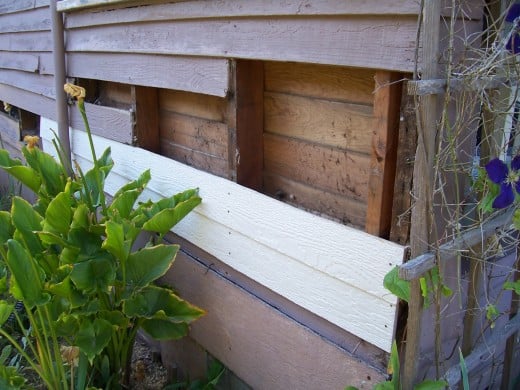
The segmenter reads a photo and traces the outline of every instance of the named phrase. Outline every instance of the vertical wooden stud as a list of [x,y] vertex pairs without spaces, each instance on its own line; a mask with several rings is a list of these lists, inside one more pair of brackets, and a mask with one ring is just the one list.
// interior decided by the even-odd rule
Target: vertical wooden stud
[[264,80],[264,66],[262,61],[236,60],[234,68],[235,78],[234,98],[231,102],[234,112],[229,115],[228,120],[230,131],[230,167],[234,171],[231,176],[235,175],[236,182],[247,187],[260,191],[262,187],[263,155],[263,102]]
[[399,127],[399,118],[402,84],[398,81],[402,78],[400,74],[386,71],[378,71],[375,76],[376,88],[374,102],[374,108],[375,126],[373,131],[369,181],[368,186],[367,213],[365,229],[368,233],[385,238],[389,237],[391,225],[392,210]]
[[[437,95],[428,95],[417,100],[418,106],[417,116],[418,130],[418,142],[415,160],[413,190],[415,201],[412,209],[410,242],[411,258],[415,258],[429,250],[429,246],[432,241],[433,215],[433,168],[434,164],[438,117],[437,109],[438,99]],[[416,369],[420,351],[421,324],[423,304],[419,279],[413,279],[410,285],[410,297],[408,310],[407,331],[402,378],[402,390],[413,390],[416,377]],[[438,66],[441,0],[424,1],[422,12],[423,23],[422,40],[423,58],[422,62],[423,66],[422,79],[427,80],[438,77]]]
[[160,147],[159,120],[158,111],[158,92],[156,88],[137,86],[132,86],[131,91],[133,108],[135,117],[134,138],[134,144],[142,148],[155,153],[160,153]]

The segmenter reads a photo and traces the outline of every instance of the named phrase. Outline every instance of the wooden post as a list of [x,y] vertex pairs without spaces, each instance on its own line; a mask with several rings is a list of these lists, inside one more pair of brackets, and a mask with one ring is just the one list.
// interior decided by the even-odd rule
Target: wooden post
[[132,101],[135,117],[134,138],[134,142],[137,146],[155,153],[160,153],[160,143],[158,107],[158,92],[156,88],[139,86],[131,86]]
[[228,123],[230,130],[229,165],[232,172],[230,176],[238,183],[258,191],[262,190],[263,154],[263,115],[264,67],[262,61],[236,60],[234,70],[234,98],[230,103],[232,112],[228,112]]
[[[427,251],[432,240],[433,218],[433,171],[436,141],[438,115],[437,111],[438,99],[436,95],[431,95],[418,98],[418,142],[414,170],[413,194],[415,199],[415,203],[412,209],[410,245],[412,259]],[[411,283],[407,331],[402,379],[402,389],[407,390],[412,390],[416,377],[416,365],[419,358],[419,350],[423,302],[420,288],[419,279],[413,279]],[[423,25],[422,36],[423,61],[422,78],[427,79],[437,78],[438,64],[440,22],[441,0],[431,0],[425,2],[422,11]]]
[[391,225],[393,197],[393,192],[395,177],[398,137],[399,133],[399,118],[402,84],[399,80],[403,77],[399,74],[386,71],[378,71],[375,76],[376,88],[374,102],[374,110],[375,124],[372,139],[370,170],[368,185],[367,213],[365,229],[368,233],[385,238],[389,237]]

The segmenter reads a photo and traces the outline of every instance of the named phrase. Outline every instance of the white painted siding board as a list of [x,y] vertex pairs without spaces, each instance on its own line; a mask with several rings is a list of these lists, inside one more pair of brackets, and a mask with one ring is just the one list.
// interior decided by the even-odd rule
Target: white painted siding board
[[141,23],[130,25],[115,25],[69,30],[67,34],[67,52],[125,52],[242,58],[329,64],[406,71],[413,70],[415,54],[416,24],[415,17],[389,17],[307,17],[299,18],[283,17],[270,20],[251,18],[225,19],[189,20],[170,22]]
[[[399,263],[403,253],[403,247],[303,212],[231,182],[194,169],[164,157],[141,150],[96,137],[96,147],[101,151],[110,146],[116,163],[108,187],[109,192],[114,191],[129,179],[134,178],[148,167],[152,170],[152,181],[146,196],[156,198],[199,185],[204,202],[189,217],[175,228],[176,232],[241,272],[300,305],[385,350],[389,350],[393,334],[396,298],[382,289],[382,275],[390,268],[387,262]],[[89,157],[86,133],[79,131],[73,131],[73,148],[80,163],[86,163]],[[328,257],[310,265],[307,251],[318,253],[323,250]],[[373,272],[368,288],[360,287],[360,269],[364,272]],[[54,125],[45,119],[42,123],[42,135],[46,137],[45,129]],[[339,253],[330,252],[329,247],[344,246],[336,249]],[[246,209],[242,216],[234,212],[238,209]]]
[[194,92],[224,97],[227,93],[229,84],[229,61],[225,59],[196,57],[182,57],[159,55],[127,54],[122,53],[68,53],[67,58],[67,72],[69,76],[111,81],[123,83]]

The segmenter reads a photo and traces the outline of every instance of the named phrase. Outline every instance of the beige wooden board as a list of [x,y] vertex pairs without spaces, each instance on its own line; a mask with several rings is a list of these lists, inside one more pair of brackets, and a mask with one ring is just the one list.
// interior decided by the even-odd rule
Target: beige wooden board
[[38,32],[30,32],[10,33],[0,34],[0,51],[17,51],[34,52],[53,51],[52,37],[50,31],[40,31]]
[[55,98],[54,83],[54,77],[26,72],[7,69],[0,69],[0,83],[9,85],[51,98]]
[[[201,1],[177,1],[166,4],[160,4],[134,9],[130,8],[118,10],[117,15],[112,12],[98,13],[85,13],[71,14],[67,21],[68,28],[92,25],[120,23],[128,23],[155,20],[197,19],[202,18],[264,16],[322,15],[417,15],[420,10],[417,0],[387,0],[383,2],[376,0],[354,0],[337,2],[337,0],[314,0],[303,3],[297,0],[287,0],[282,2],[278,0],[223,0]],[[58,2],[58,9],[63,11],[96,5],[103,5],[107,3],[121,3],[123,7],[125,1],[115,0],[88,1],[82,0],[69,0]]]
[[[162,280],[174,286],[181,296],[207,310],[207,314],[191,326],[190,336],[197,344],[197,349],[190,348],[191,356],[196,356],[201,346],[222,362],[227,367],[254,389],[262,390],[313,389],[342,389],[349,385],[368,390],[377,382],[384,380],[384,376],[381,372],[323,338],[312,330],[305,327],[256,297],[180,252],[171,270]],[[178,342],[167,342],[162,344],[163,354],[175,354],[174,349],[179,346]],[[186,345],[186,339],[182,339],[182,346]],[[174,362],[166,360],[166,364]]]
[[171,111],[177,113],[195,117],[225,123],[225,115],[227,108],[227,100],[217,97],[193,93],[163,89],[159,90],[159,101],[160,109],[166,111]]
[[266,172],[283,176],[317,188],[362,201],[366,201],[368,185],[368,174],[370,158],[366,155],[350,152],[332,147],[323,146],[301,141],[293,138],[283,137],[264,133],[264,168]]
[[39,58],[37,54],[32,53],[10,52],[5,51],[1,53],[0,60],[0,68],[7,69],[24,71],[29,72],[35,72],[39,70]]
[[309,186],[279,175],[273,175],[267,173],[263,175],[263,185],[262,192],[288,203],[298,206],[317,214],[326,216],[342,223],[349,224],[361,229],[365,226],[367,207],[366,203]]
[[49,8],[38,8],[27,11],[10,14],[0,14],[0,33],[24,32],[29,31],[47,31],[51,29],[51,21]]
[[12,105],[33,113],[53,119],[56,118],[56,109],[55,100],[35,93],[14,87],[10,85],[0,83],[0,100],[9,102]]
[[[133,116],[131,111],[85,103],[85,110],[87,114],[92,133],[102,136],[109,139],[123,143],[129,144],[133,144]],[[82,117],[78,111],[77,107],[71,107],[69,110],[70,125],[76,128],[84,131],[85,127]]]
[[[393,333],[396,299],[381,286],[384,275],[395,265],[402,262],[403,247],[357,230],[316,216],[285,204],[224,179],[197,170],[159,155],[95,136],[95,143],[100,152],[110,145],[115,164],[108,191],[113,192],[118,186],[150,167],[153,179],[146,196],[158,197],[172,194],[191,187],[200,187],[203,204],[175,228],[177,233],[244,274],[322,317],[389,352]],[[88,158],[88,143],[85,132],[73,131],[73,148],[79,161]],[[55,125],[43,118],[41,131],[44,138],[50,137],[46,129]]]
[[20,130],[18,121],[17,121],[3,113],[0,113],[0,135],[2,142],[8,142],[15,143],[20,141]]
[[[129,109],[133,103],[131,88],[132,89],[131,85],[114,82],[100,82],[94,81],[97,85],[97,89],[99,90],[99,98],[103,105],[107,105],[107,106],[125,109]],[[87,85],[87,93],[89,89]]]
[[126,25],[109,25],[69,30],[67,34],[67,52],[113,52],[169,54],[226,57],[317,63],[408,71],[413,70],[414,66],[416,33],[416,17],[383,16],[379,17],[337,17],[265,18],[244,18],[193,20],[145,23]]
[[161,140],[161,154],[192,167],[214,174],[221,177],[228,177],[229,173],[228,160],[220,157],[216,156],[181,145],[165,140]]
[[189,91],[219,96],[226,96],[228,88],[229,80],[228,60],[218,58],[184,57],[157,55],[114,53],[68,53],[67,58],[67,71],[69,76],[112,81],[134,85],[148,86],[169,89]]
[[171,142],[227,160],[228,152],[227,144],[228,140],[228,129],[226,125],[222,123],[187,116],[169,112],[160,112],[160,131],[161,139],[171,141]]
[[271,62],[265,62],[265,90],[272,92],[282,92],[297,95],[361,104],[372,105],[374,98],[374,71],[366,69],[297,63]]
[[371,139],[374,124],[372,107],[312,98],[302,97],[292,95],[266,92],[264,96],[264,120],[265,131],[276,134],[300,139],[324,145],[365,153],[369,153],[371,149]]

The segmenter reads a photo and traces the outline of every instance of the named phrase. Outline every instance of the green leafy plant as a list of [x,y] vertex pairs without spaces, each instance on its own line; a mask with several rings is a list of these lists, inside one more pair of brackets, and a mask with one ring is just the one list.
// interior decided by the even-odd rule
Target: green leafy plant
[[[29,347],[27,351],[2,327],[0,334],[11,342],[49,389],[82,389],[92,386],[115,388],[128,383],[131,354],[137,330],[143,329],[156,339],[175,339],[187,334],[189,323],[203,315],[203,311],[178,297],[171,289],[155,285],[154,281],[166,273],[174,260],[179,247],[162,243],[162,237],[202,201],[196,188],[156,201],[139,202],[139,198],[151,177],[148,170],[118,190],[109,204],[105,198],[104,185],[113,165],[109,148],[97,158],[84,107],[84,89],[66,84],[66,91],[78,99],[78,107],[83,117],[92,153],[93,167],[85,173],[78,167],[76,174],[70,174],[66,164],[35,147],[35,139],[28,139],[28,145],[22,149],[26,164],[11,158],[5,150],[0,150],[0,167],[34,191],[37,199],[34,205],[19,197],[13,197],[10,211],[0,211],[0,257],[6,266],[0,286],[8,298],[0,301],[0,324],[4,324],[12,313],[22,325],[19,314],[13,310],[15,301],[23,301],[31,331],[22,326]],[[153,238],[142,248],[134,249],[135,243],[142,232],[149,232]]]

